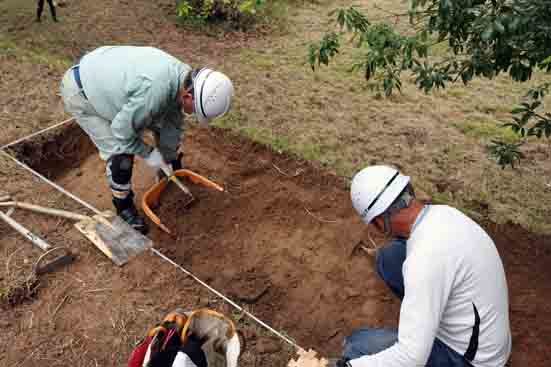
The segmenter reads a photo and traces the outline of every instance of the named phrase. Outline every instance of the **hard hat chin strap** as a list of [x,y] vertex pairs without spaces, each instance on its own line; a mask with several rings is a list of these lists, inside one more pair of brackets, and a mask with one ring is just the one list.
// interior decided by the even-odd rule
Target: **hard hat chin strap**
[[390,235],[392,232],[392,228],[391,217],[398,212],[409,207],[411,203],[415,198],[415,194],[412,185],[408,184],[399,196],[382,215],[384,224],[384,231],[385,235]]
[[383,225],[384,225],[383,229],[385,236],[389,236],[392,234],[392,230],[391,217],[392,213],[389,212],[391,211],[388,211],[383,214]]

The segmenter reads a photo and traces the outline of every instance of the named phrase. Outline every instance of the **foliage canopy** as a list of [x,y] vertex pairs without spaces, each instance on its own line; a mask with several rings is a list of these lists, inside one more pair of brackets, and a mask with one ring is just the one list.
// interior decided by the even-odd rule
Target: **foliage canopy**
[[[352,69],[361,71],[372,87],[388,96],[396,90],[401,91],[403,72],[412,73],[417,86],[427,93],[460,80],[467,85],[474,77],[493,78],[501,73],[507,73],[515,81],[524,82],[530,79],[536,70],[546,73],[551,73],[551,0],[410,0],[408,11],[401,14],[389,13],[390,18],[409,18],[409,28],[402,33],[383,20],[373,21],[355,7],[336,9],[329,14],[337,25],[337,30],[327,32],[319,42],[309,46],[309,61],[313,70],[322,65],[327,65],[339,52],[344,34],[351,34],[355,46],[362,51],[361,57],[353,63]],[[551,138],[551,114],[544,110],[543,98],[548,91],[551,83],[544,83],[529,92],[522,104],[513,110],[513,121],[505,125],[523,137],[533,136]],[[511,143],[495,140],[489,150],[502,166],[513,165],[522,158],[522,153],[518,150],[521,143]],[[431,47],[441,43],[446,44],[450,51],[447,55],[440,57],[430,57],[428,52]]]

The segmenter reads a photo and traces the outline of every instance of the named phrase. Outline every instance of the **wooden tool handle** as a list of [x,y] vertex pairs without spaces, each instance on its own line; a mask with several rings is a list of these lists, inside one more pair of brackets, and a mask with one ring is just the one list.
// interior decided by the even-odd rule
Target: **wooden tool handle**
[[12,201],[10,202],[0,203],[0,206],[9,206],[26,209],[32,211],[59,217],[61,217],[78,221],[89,219],[89,217],[84,215],[79,214],[63,210],[48,208],[33,204],[26,203],[24,202]]
[[4,212],[0,211],[0,218],[4,220],[10,226],[21,234],[34,244],[40,248],[45,251],[49,250],[52,246],[39,237],[35,235],[22,225],[20,224],[12,218],[5,214]]
[[97,214],[92,218],[101,223],[114,231],[115,227],[109,219],[102,214],[102,215]]
[[192,195],[190,191],[176,176],[173,175],[168,178],[175,183],[182,191],[188,195]]

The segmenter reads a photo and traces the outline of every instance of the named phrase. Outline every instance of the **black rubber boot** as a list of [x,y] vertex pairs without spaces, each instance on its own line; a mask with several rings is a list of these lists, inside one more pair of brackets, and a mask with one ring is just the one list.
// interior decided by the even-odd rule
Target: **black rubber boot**
[[133,200],[134,196],[132,192],[124,199],[120,199],[113,197],[113,203],[117,211],[117,215],[121,218],[136,230],[145,235],[147,234],[149,229],[147,224],[143,218],[141,217],[136,208]]

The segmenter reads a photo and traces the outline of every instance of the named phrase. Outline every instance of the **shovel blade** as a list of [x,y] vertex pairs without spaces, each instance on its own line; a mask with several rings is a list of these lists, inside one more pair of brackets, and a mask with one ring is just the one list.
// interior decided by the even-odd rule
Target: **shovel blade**
[[37,261],[34,267],[35,274],[39,275],[51,272],[61,266],[70,264],[75,260],[75,256],[65,247],[55,247],[45,252]]
[[105,219],[99,220],[95,217],[91,220],[87,220],[76,223],[75,227],[82,233],[99,249],[117,265],[121,266],[126,263],[133,257],[152,247],[153,243],[149,238],[140,233],[119,217],[115,216],[109,223],[104,223]]

